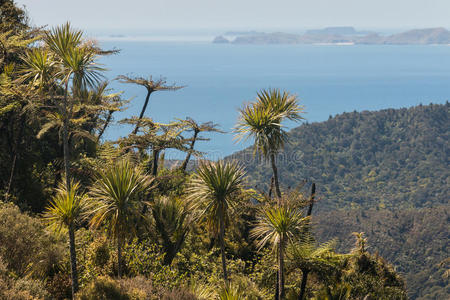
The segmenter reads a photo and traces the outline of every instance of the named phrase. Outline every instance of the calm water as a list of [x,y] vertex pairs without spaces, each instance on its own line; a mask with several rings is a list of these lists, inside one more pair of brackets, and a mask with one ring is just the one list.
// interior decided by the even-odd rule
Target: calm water
[[[248,143],[235,144],[231,131],[237,119],[237,109],[246,101],[252,100],[259,89],[271,87],[285,89],[298,95],[307,112],[305,116],[308,122],[322,121],[333,115],[343,112],[405,107],[421,104],[442,103],[450,98],[450,46],[324,46],[302,45],[229,45],[205,43],[110,41],[101,43],[104,48],[120,48],[120,54],[103,59],[103,63],[109,68],[108,77],[112,79],[119,74],[165,76],[168,82],[188,86],[180,91],[153,93],[146,115],[159,122],[167,122],[176,118],[191,117],[199,121],[214,121],[229,133],[209,135],[211,141],[197,144],[200,150],[209,152],[213,159],[244,148]],[[126,98],[134,97],[126,112],[116,115],[116,119],[139,114],[145,95],[145,88],[113,82],[112,87],[123,91]],[[111,127],[105,138],[112,139],[128,134],[131,129],[122,125]],[[290,129],[295,124],[287,124]]]

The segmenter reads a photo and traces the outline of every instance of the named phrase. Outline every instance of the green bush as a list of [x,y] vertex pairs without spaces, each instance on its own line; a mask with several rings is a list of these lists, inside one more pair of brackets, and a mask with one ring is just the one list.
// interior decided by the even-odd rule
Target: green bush
[[193,293],[188,290],[180,287],[168,292],[167,292],[162,296],[162,300],[196,300],[198,299]]
[[124,260],[126,263],[130,276],[136,276],[140,275],[151,279],[154,285],[168,290],[172,290],[176,287],[180,286],[185,279],[185,273],[179,272],[177,268],[169,266],[163,265],[164,254],[160,252],[160,250],[152,241],[146,240],[140,243],[136,239],[124,248]]
[[3,259],[9,270],[13,272],[18,276],[22,276],[29,270],[31,265],[42,276],[49,275],[41,273],[48,273],[63,255],[62,242],[56,239],[45,231],[43,224],[39,220],[21,212],[18,207],[10,203],[7,204],[0,202],[0,255]]
[[43,282],[37,280],[22,278],[21,278],[14,282],[14,289],[20,291],[26,291],[33,297],[39,299],[50,299],[50,295],[49,294],[45,288]]
[[104,299],[131,300],[157,300],[161,299],[170,300],[193,300],[198,299],[191,292],[183,288],[176,288],[172,290],[168,290],[161,287],[155,288],[151,280],[141,276],[116,280],[106,276],[102,276],[93,281],[80,291],[77,295],[77,300],[100,300]]
[[49,292],[52,297],[52,299],[62,300],[63,299],[70,299],[71,297],[71,279],[69,273],[65,272],[60,272],[56,274],[53,277],[48,279],[46,286],[47,291]]
[[92,282],[77,294],[77,298],[80,300],[108,300],[112,299],[119,300],[129,300],[132,298],[124,291],[116,281],[108,277],[104,276],[98,278]]
[[13,278],[9,277],[9,273],[0,255],[0,299],[5,300],[40,300],[49,299],[47,293],[40,282],[38,281],[23,279],[19,278],[16,282]]

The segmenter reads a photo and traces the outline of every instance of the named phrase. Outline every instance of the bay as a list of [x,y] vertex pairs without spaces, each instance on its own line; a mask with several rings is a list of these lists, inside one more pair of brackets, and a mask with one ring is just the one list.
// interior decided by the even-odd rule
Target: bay
[[[238,116],[238,109],[244,102],[254,100],[257,91],[266,88],[281,88],[297,95],[305,109],[305,118],[307,122],[323,121],[334,115],[344,112],[406,107],[420,104],[443,103],[449,99],[450,89],[450,46],[444,45],[411,46],[365,45],[340,46],[328,45],[248,45],[214,44],[206,42],[184,42],[122,41],[101,41],[101,47],[108,49],[116,48],[121,50],[119,54],[103,58],[102,63],[108,68],[107,77],[112,80],[118,75],[165,77],[168,82],[187,86],[181,90],[173,92],[157,92],[152,95],[146,115],[158,122],[168,122],[177,118],[183,119],[189,117],[201,122],[212,121],[220,125],[225,134],[205,134],[211,141],[198,143],[198,149],[207,153],[208,158],[217,159],[249,146],[251,141],[235,143],[232,131]],[[127,110],[116,115],[115,120],[139,114],[146,92],[144,88],[112,81],[111,86],[116,90],[124,91],[123,98],[132,98]],[[113,140],[128,134],[132,130],[124,125],[114,125],[109,128],[105,135],[106,139]],[[183,154],[172,151],[169,158],[182,158]],[[286,123],[288,129],[299,125]]]

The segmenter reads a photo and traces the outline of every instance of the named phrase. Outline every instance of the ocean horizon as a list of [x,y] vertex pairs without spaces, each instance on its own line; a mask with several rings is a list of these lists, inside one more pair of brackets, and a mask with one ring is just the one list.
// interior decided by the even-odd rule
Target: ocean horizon
[[[244,102],[253,100],[260,89],[279,88],[297,95],[306,112],[304,116],[307,123],[325,121],[331,116],[345,112],[407,107],[422,104],[447,102],[450,89],[450,47],[446,45],[403,46],[383,45],[248,45],[214,44],[209,41],[172,41],[103,39],[99,38],[100,45],[106,49],[121,49],[119,54],[103,58],[101,62],[110,70],[105,74],[110,81],[118,75],[164,77],[169,85],[173,83],[187,87],[174,92],[156,92],[151,96],[146,115],[159,123],[190,117],[200,122],[214,121],[227,134],[205,134],[211,141],[197,143],[198,149],[207,153],[207,157],[213,159],[221,158],[250,146],[250,141],[236,143],[233,138],[232,129],[236,122],[239,108]],[[123,98],[131,100],[126,111],[115,115],[116,120],[139,114],[146,92],[144,88],[112,81],[111,86],[116,91],[123,91]],[[105,134],[105,139],[112,140],[128,134],[132,129],[128,126],[115,124]],[[185,155],[171,150],[168,158],[179,159]],[[286,123],[286,130],[302,124]]]

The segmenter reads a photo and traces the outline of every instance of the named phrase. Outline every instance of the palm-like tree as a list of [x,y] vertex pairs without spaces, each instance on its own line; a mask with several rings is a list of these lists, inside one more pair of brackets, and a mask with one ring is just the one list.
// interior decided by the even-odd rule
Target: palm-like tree
[[228,280],[226,268],[225,247],[224,241],[225,233],[225,227],[228,220],[230,211],[235,205],[243,190],[243,183],[245,174],[243,168],[235,162],[229,162],[220,161],[216,162],[201,162],[199,165],[188,190],[190,194],[190,198],[197,202],[202,212],[202,216],[206,218],[209,227],[213,235],[218,236],[220,246],[224,279],[227,284]]
[[[134,78],[123,75],[121,75],[116,78],[123,83],[127,83],[136,84],[145,87],[147,91],[147,93],[144,104],[141,110],[138,120],[141,120],[144,116],[150,97],[153,92],[160,91],[175,91],[185,87],[183,86],[178,86],[174,84],[169,86],[164,78],[160,78],[156,80],[151,76],[148,79],[143,77],[134,77]],[[132,133],[135,134],[137,133],[140,126],[140,122],[137,122],[135,128]]]
[[277,89],[261,90],[257,95],[256,101],[251,103],[246,104],[239,111],[240,115],[235,130],[238,140],[250,138],[254,138],[254,154],[262,158],[270,160],[272,169],[276,192],[279,204],[281,200],[281,192],[279,182],[278,172],[275,160],[275,154],[284,147],[287,140],[287,134],[281,123],[285,120],[297,121],[301,120],[302,107],[297,104],[298,98],[294,95],[292,95],[285,91],[282,92]]
[[155,223],[155,227],[160,236],[165,255],[163,263],[166,265],[170,265],[178,252],[179,252],[184,242],[194,216],[192,204],[188,199],[177,197],[162,196],[149,203],[151,208],[153,218]]
[[135,148],[142,150],[151,149],[151,159],[149,162],[149,166],[151,166],[151,174],[156,177],[158,173],[158,167],[159,155],[166,149],[176,149],[182,151],[189,151],[186,145],[187,140],[182,137],[181,134],[185,129],[183,122],[174,122],[167,124],[156,123],[152,120],[148,118],[137,119],[136,117],[131,119],[126,119],[121,121],[122,123],[135,124],[140,124],[140,134],[138,135],[132,133],[128,137],[118,140],[126,152],[131,148]]
[[49,85],[53,84],[52,78],[55,73],[55,62],[52,58],[52,55],[49,49],[43,48],[34,48],[29,51],[25,53],[22,59],[26,67],[23,69],[23,73],[21,78],[24,82],[29,80],[31,84],[41,91],[43,90],[45,91],[49,89]]
[[153,179],[143,174],[141,170],[134,167],[128,160],[118,161],[115,165],[99,173],[97,180],[94,184],[90,192],[90,196],[96,205],[92,212],[93,217],[89,223],[95,228],[105,224],[108,233],[116,242],[118,257],[118,276],[121,277],[122,273],[122,248],[125,238],[135,233],[136,223],[138,219],[139,215],[140,196],[151,186]]
[[86,194],[82,193],[80,185],[78,182],[72,182],[69,186],[64,183],[61,183],[56,191],[56,193],[47,207],[44,214],[44,218],[46,222],[57,230],[64,228],[68,229],[70,250],[71,271],[72,283],[72,295],[73,297],[78,290],[78,281],[77,264],[75,244],[75,231],[78,224],[86,217],[90,207],[87,200]]
[[287,255],[289,259],[289,264],[291,268],[299,268],[302,273],[302,278],[299,296],[298,299],[303,300],[305,294],[308,275],[311,273],[315,273],[321,275],[324,277],[333,273],[340,261],[340,256],[334,253],[334,248],[335,244],[333,241],[320,244],[321,245],[315,245],[314,240],[308,236],[297,243],[294,243],[289,246],[287,250]]
[[353,232],[352,234],[356,239],[354,248],[352,250],[353,253],[364,254],[367,250],[367,245],[368,239],[364,237],[365,233],[363,232]]
[[309,218],[303,217],[300,209],[294,209],[286,205],[282,205],[283,206],[270,207],[262,209],[254,228],[251,231],[251,236],[257,240],[257,246],[261,249],[267,244],[271,244],[274,252],[277,252],[278,272],[278,280],[277,285],[278,295],[278,299],[283,299],[284,295],[284,253],[287,245],[296,241],[296,239],[301,233]]
[[51,97],[62,100],[58,107],[62,123],[62,132],[64,159],[65,179],[67,185],[71,184],[69,170],[70,160],[69,145],[70,117],[74,107],[75,99],[81,91],[94,86],[99,82],[102,76],[101,72],[105,70],[96,63],[99,54],[105,54],[89,43],[84,42],[82,38],[82,31],[74,30],[68,22],[66,24],[46,32],[44,37],[45,47],[30,51],[23,59],[25,66],[22,79],[26,81],[29,80],[40,89],[45,88],[52,88],[52,93]]
[[197,140],[208,141],[209,139],[204,138],[197,136],[202,132],[222,132],[222,131],[218,129],[218,125],[211,122],[202,123],[200,124],[191,118],[186,118],[186,120],[182,120],[182,121],[185,125],[189,127],[189,129],[188,130],[193,132],[193,134],[190,145],[189,146],[189,150],[186,155],[185,159],[182,164],[180,168],[184,171],[185,171],[189,162],[191,156],[194,151],[194,146]]
[[63,115],[63,145],[66,182],[70,185],[69,160],[69,146],[68,142],[69,128],[69,115],[73,108],[73,103],[68,103],[69,89],[69,85],[72,81],[72,90],[76,92],[89,86],[92,87],[100,80],[102,68],[97,65],[96,61],[98,52],[94,48],[82,43],[82,31],[72,29],[69,23],[59,27],[53,28],[51,31],[46,33],[45,41],[54,56],[56,67],[55,77],[59,79],[59,83],[64,89],[64,94],[61,114]]

